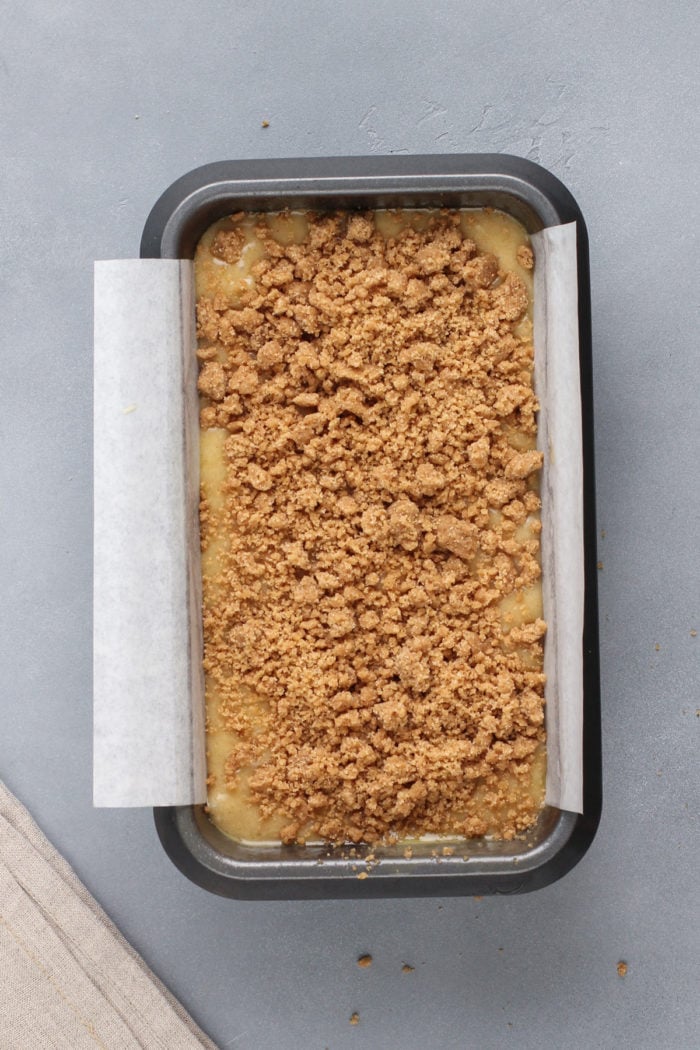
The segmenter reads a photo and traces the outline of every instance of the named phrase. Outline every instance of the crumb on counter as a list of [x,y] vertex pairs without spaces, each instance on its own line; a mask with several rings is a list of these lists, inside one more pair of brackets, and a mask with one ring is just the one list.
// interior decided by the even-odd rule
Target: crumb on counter
[[354,1026],[358,1025],[360,1020],[360,1016],[358,1012],[353,1012],[349,1019],[349,1023]]
[[414,972],[415,968],[411,965],[404,963],[402,966],[402,973],[407,974]]
[[373,959],[371,954],[362,954],[357,960],[357,965],[361,968],[368,968],[372,965]]
[[626,961],[620,960],[617,964],[617,973],[620,978],[626,977],[628,972],[628,965]]

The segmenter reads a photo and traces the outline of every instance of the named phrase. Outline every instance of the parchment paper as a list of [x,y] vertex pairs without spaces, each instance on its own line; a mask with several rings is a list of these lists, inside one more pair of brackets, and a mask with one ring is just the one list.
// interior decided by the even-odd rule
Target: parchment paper
[[96,806],[145,806],[192,803],[205,801],[205,760],[198,513],[199,485],[198,428],[192,263],[173,260],[102,261],[95,264],[94,412],[94,801]]
[[584,583],[583,544],[583,482],[578,330],[578,294],[575,223],[545,229],[531,238],[536,257],[534,303],[535,387],[540,403],[538,426],[538,447],[545,452],[541,483],[542,505],[543,614],[548,626],[545,645],[547,760],[546,803],[575,812],[582,812],[582,726],[583,704],[582,651]]
[[[95,264],[95,467],[94,700],[94,801],[97,806],[144,806],[193,803],[205,801],[205,760],[198,521],[198,412],[194,347],[192,263],[173,260],[124,260]],[[547,751],[546,803],[580,813],[582,809],[582,687],[583,569],[581,417],[578,356],[576,226],[572,224],[545,230],[531,237],[536,258],[534,305],[535,385],[541,405],[537,440],[544,453],[542,480],[543,604],[548,627],[545,647]]]

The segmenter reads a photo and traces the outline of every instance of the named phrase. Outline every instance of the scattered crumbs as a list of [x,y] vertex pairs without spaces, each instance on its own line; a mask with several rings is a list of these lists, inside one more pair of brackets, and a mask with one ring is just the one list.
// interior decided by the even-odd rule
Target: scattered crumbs
[[403,855],[405,859],[410,860],[413,855],[413,851],[412,849],[409,845],[404,851]]
[[601,538],[603,538],[603,540],[606,536],[606,531],[607,530],[603,529],[601,531]]
[[476,901],[482,901],[484,897],[480,896],[475,896],[472,898]]
[[601,560],[597,562],[597,569],[599,570],[603,570],[604,566],[604,564],[602,560]]
[[690,636],[694,638],[697,637],[697,630],[693,629],[691,629],[690,632]]
[[262,128],[267,128],[270,126],[270,122],[268,120],[264,120],[260,123]]
[[656,643],[654,649],[655,647],[655,651],[658,652],[660,651],[660,644]]
[[406,963],[404,963],[402,967],[402,973],[406,974],[414,972],[414,967]]
[[358,871],[357,870],[357,865],[353,864],[351,866],[351,870],[354,872]]
[[137,410],[137,406],[135,403],[124,408],[122,411],[123,414],[130,414],[136,411]]
[[357,874],[357,879],[362,880],[368,878],[368,871],[364,871]]
[[369,864],[370,863],[376,860],[376,858],[374,853],[369,853],[365,858],[365,862]]
[[447,857],[453,856],[455,851],[453,847],[445,846],[442,850],[442,856]]
[[620,960],[617,965],[617,972],[619,977],[622,978],[626,977],[628,970],[628,965],[626,961]]
[[361,968],[367,968],[371,966],[373,959],[371,954],[364,954],[359,956],[357,960],[357,965]]
[[359,1023],[360,1017],[358,1012],[353,1012],[350,1017],[350,1025],[358,1025]]
[[700,717],[700,709],[696,709],[696,717]]

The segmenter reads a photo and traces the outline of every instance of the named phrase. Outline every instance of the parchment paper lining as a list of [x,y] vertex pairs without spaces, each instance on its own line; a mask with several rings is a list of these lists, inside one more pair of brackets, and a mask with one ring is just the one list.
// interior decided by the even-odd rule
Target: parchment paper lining
[[197,370],[195,354],[193,268],[190,260],[122,260],[95,264],[94,437],[94,802],[98,806],[151,806],[203,802],[206,796],[198,509],[199,496]]
[[[198,429],[192,261],[147,259],[98,262],[95,267],[94,479],[95,483],[94,596],[94,801],[97,806],[185,805],[205,801],[206,785],[198,516]],[[582,694],[583,566],[581,414],[578,349],[576,227],[574,223],[544,230],[531,238],[536,259],[534,305],[535,384],[540,404],[538,444],[545,454],[542,481],[543,602],[548,631],[545,645],[547,756],[546,803],[580,813],[582,805]]]
[[583,704],[583,607],[584,601],[582,428],[579,363],[576,223],[548,228],[531,237],[536,259],[534,294],[535,385],[540,404],[537,446],[545,452],[541,483],[542,505],[543,614],[548,625],[545,648],[547,757],[546,802],[559,808],[581,813],[583,786],[582,749]]

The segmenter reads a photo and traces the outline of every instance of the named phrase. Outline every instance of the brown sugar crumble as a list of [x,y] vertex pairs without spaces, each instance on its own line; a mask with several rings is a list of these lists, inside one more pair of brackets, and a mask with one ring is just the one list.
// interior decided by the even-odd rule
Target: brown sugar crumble
[[[222,505],[203,490],[200,513],[203,552],[215,552],[203,573],[206,689],[217,698],[217,725],[232,741],[217,790],[246,790],[264,820],[281,814],[281,841],[378,842],[427,834],[512,837],[534,823],[543,800],[531,784],[544,741],[543,622],[540,611],[522,615],[523,602],[540,588],[538,475],[543,455],[535,449],[537,403],[532,385],[533,349],[526,315],[530,300],[524,280],[478,247],[461,228],[459,212],[434,212],[420,230],[408,225],[390,237],[380,232],[373,213],[334,213],[310,218],[303,241],[275,237],[262,217],[235,217],[217,231],[208,249],[215,264],[236,266],[255,239],[257,261],[229,294],[200,295],[197,305],[202,433],[221,443]],[[533,267],[532,251],[523,245],[517,256],[524,269]]]
[[516,256],[519,263],[526,269],[531,270],[534,265],[534,256],[531,248],[526,245],[521,245],[517,250]]

